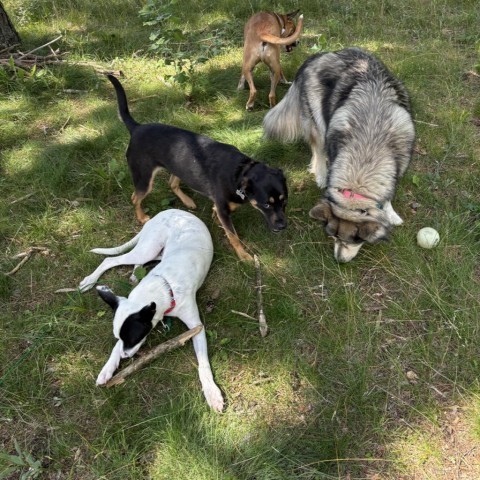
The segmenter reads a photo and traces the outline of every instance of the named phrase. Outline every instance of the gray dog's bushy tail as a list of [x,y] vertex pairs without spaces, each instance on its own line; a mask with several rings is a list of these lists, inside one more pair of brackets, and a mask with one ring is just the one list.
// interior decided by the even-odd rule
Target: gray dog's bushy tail
[[131,134],[139,124],[134,120],[129,111],[128,107],[127,98],[123,87],[117,78],[112,75],[107,75],[108,78],[113,85],[115,89],[117,97],[118,105],[118,109],[120,117],[124,123]]
[[273,108],[267,113],[263,120],[264,134],[266,138],[273,138],[278,139],[284,142],[292,142],[298,138],[302,137],[301,112],[300,93],[295,82],[293,82],[284,98]]

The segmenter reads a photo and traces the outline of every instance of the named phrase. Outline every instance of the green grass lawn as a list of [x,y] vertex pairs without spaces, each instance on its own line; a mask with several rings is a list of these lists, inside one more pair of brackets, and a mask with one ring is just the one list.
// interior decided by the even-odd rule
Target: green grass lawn
[[[158,13],[169,14],[159,30],[171,42],[151,51],[158,22],[139,14],[144,2],[64,0],[46,2],[5,0],[4,4],[23,41],[23,53],[62,36],[52,47],[66,53],[63,62],[23,73],[8,67],[0,69],[0,275],[0,479],[169,479],[206,480],[433,479],[480,478],[480,192],[480,9],[474,0],[404,1],[248,2],[189,0],[146,4]],[[215,414],[206,406],[200,387],[191,343],[156,360],[116,388],[96,388],[95,379],[113,347],[112,313],[93,291],[56,293],[57,289],[74,288],[102,259],[88,251],[94,247],[120,245],[139,230],[130,200],[132,185],[125,159],[128,133],[118,117],[114,90],[101,70],[121,71],[132,114],[138,122],[165,122],[233,144],[248,155],[284,170],[289,185],[288,230],[273,237],[258,213],[248,205],[234,213],[234,223],[247,248],[259,256],[264,284],[264,307],[271,333],[262,339],[257,322],[231,311],[257,316],[254,266],[240,262],[211,215],[211,202],[193,193],[198,215],[211,230],[216,250],[211,270],[197,299],[207,329],[212,370],[228,402],[224,414]],[[282,13],[300,8],[306,19],[300,46],[290,55],[282,54],[282,65],[289,81],[303,61],[314,52],[356,45],[374,52],[404,83],[412,97],[417,138],[414,157],[392,203],[406,223],[395,229],[389,243],[363,248],[352,263],[336,264],[331,241],[307,213],[322,194],[307,171],[310,153],[304,142],[286,145],[262,139],[262,120],[268,108],[269,75],[264,65],[256,67],[257,104],[253,113],[244,110],[249,90],[236,91],[241,66],[243,25],[252,12],[273,9]],[[167,188],[168,174],[161,173],[144,204],[151,215],[169,207],[184,208]],[[129,268],[123,267],[106,272],[102,281],[124,296],[130,291]],[[425,225],[438,229],[441,239],[438,247],[427,251],[416,246],[416,232]],[[170,332],[153,331],[143,351],[186,330],[176,319]],[[33,247],[39,248],[15,273],[8,275],[23,259],[15,256]],[[276,95],[281,99],[288,87],[278,86]],[[181,73],[169,59],[185,63]]]

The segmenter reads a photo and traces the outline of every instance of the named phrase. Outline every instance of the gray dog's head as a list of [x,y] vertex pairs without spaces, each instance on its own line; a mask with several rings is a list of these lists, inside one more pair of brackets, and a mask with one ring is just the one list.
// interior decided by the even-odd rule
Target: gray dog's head
[[351,261],[358,253],[364,243],[373,244],[383,240],[388,240],[388,236],[390,232],[390,227],[379,221],[374,219],[364,219],[362,212],[358,212],[358,221],[352,215],[352,211],[348,211],[348,219],[342,218],[340,210],[334,206],[326,199],[322,199],[320,203],[311,209],[309,213],[309,216],[320,221],[324,224],[327,235],[334,238],[334,254],[335,258],[338,262],[345,263]]

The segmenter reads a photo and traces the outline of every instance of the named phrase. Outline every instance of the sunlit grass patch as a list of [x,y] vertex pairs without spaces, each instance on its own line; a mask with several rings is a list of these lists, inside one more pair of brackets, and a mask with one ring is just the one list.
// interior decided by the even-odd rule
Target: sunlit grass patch
[[[417,138],[412,164],[399,185],[393,204],[405,223],[393,230],[389,242],[364,247],[349,264],[338,264],[333,257],[333,241],[307,212],[323,196],[308,168],[312,152],[303,140],[287,145],[263,138],[262,121],[268,109],[269,73],[264,64],[254,70],[259,102],[253,112],[244,111],[248,90],[237,91],[241,70],[243,25],[253,12],[273,9],[267,2],[162,2],[161,13],[175,14],[166,27],[179,29],[184,36],[167,50],[151,50],[153,25],[143,25],[140,2],[3,2],[23,39],[25,52],[62,34],[55,47],[68,54],[65,61],[23,76],[1,69],[0,184],[1,305],[0,442],[8,455],[30,452],[45,477],[85,479],[164,478],[250,480],[379,479],[478,478],[478,370],[479,302],[478,97],[478,7],[472,2],[309,2],[299,6],[305,15],[304,33],[294,53],[281,53],[282,67],[289,81],[311,53],[356,45],[371,50],[401,79],[411,94]],[[196,299],[206,328],[212,371],[228,402],[223,415],[212,413],[203,400],[192,343],[154,361],[113,389],[96,388],[95,379],[114,345],[111,311],[93,290],[82,294],[75,290],[80,280],[93,271],[105,257],[88,252],[91,248],[121,245],[140,230],[130,198],[133,186],[125,156],[130,134],[118,117],[115,91],[102,72],[116,72],[126,91],[132,116],[139,122],[164,122],[232,144],[252,158],[284,170],[289,188],[288,229],[274,236],[259,213],[247,204],[233,213],[233,221],[242,243],[260,259],[264,310],[270,331],[264,339],[259,333],[255,266],[240,262],[211,214],[212,202],[185,188],[199,206],[195,213],[211,231],[215,249],[213,265]],[[167,186],[168,172],[160,172],[144,205],[151,215],[167,208],[184,208]],[[120,295],[130,294],[130,266],[108,270],[100,280]],[[208,56],[179,82],[172,77],[181,51],[191,59],[199,52]],[[416,232],[425,225],[438,229],[440,244],[430,251],[416,246]],[[148,338],[140,353],[186,329],[176,318],[169,333],[157,328]],[[31,247],[42,247],[19,265]],[[278,85],[279,101],[289,86]],[[296,6],[282,5],[277,11],[295,10]],[[13,475],[28,474],[20,465]]]

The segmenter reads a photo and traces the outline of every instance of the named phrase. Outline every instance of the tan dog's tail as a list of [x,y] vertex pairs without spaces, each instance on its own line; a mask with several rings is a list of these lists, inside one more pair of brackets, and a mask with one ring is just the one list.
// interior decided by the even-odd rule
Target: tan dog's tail
[[299,18],[294,33],[290,36],[284,38],[269,34],[261,34],[260,39],[264,42],[279,45],[289,45],[296,41],[299,37],[301,33],[303,26],[303,13]]

